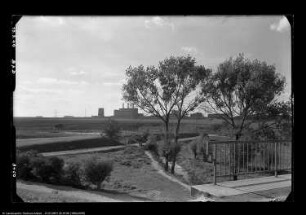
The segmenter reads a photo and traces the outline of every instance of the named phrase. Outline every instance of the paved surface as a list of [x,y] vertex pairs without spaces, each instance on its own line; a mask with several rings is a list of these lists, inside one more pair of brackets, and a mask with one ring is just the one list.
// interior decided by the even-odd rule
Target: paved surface
[[206,184],[202,185],[192,186],[191,191],[191,196],[199,196],[201,195],[213,197],[217,201],[270,201],[275,198],[279,198],[285,200],[291,191],[291,173],[286,175],[281,175],[277,177],[272,176],[270,177],[266,177],[249,179],[233,181],[229,181],[221,183],[217,183],[217,185],[210,184]]
[[[104,152],[113,150],[118,149],[120,149],[126,147],[125,145],[122,145],[118,146],[100,147],[87,149],[71,150],[64,151],[52,152],[41,153],[41,155],[46,156],[44,157],[53,156],[67,155],[74,154],[78,154],[94,152]],[[139,144],[137,143],[135,144],[129,144],[132,145],[138,146]]]

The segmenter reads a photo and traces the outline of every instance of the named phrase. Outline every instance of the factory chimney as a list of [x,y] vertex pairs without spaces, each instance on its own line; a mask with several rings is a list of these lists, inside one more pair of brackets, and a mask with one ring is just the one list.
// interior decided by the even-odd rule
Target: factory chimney
[[124,103],[122,103],[122,109],[124,109]]

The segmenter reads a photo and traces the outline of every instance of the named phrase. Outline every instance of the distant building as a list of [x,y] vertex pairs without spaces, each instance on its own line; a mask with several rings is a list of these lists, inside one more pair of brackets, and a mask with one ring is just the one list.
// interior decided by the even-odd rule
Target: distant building
[[130,107],[130,104],[127,104],[127,108],[124,108],[124,104],[121,106],[123,107],[118,109],[120,110],[114,110],[114,117],[117,118],[124,118],[135,119],[142,116],[144,115],[138,113],[138,109],[136,107],[135,109],[133,103]]
[[199,112],[191,114],[190,113],[190,118],[193,119],[200,119],[204,118],[203,114]]
[[73,118],[73,116],[66,115],[66,116],[63,117],[65,118]]
[[222,116],[225,114],[208,114],[208,118],[213,119],[213,118],[216,119],[222,119]]
[[99,108],[98,111],[98,117],[104,117],[104,108]]

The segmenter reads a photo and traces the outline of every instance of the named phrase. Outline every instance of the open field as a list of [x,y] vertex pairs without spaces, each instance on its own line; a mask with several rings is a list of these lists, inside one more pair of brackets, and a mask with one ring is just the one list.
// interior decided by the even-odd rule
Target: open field
[[29,145],[31,144],[20,146],[17,145],[17,149],[21,152],[25,151],[34,150],[40,153],[47,152],[54,152],[61,151],[74,150],[88,148],[86,149],[99,147],[114,146],[118,146],[123,144],[117,141],[105,138],[99,137],[98,138],[84,139],[75,140],[58,142],[53,142],[41,144],[35,144]]
[[[68,142],[81,140],[96,139],[101,138],[102,137],[98,134],[82,134],[84,135],[64,136],[45,137],[43,138],[33,138],[17,139],[16,142],[16,146],[19,147],[27,146],[31,145],[56,143],[56,142],[60,143],[61,142]],[[61,131],[57,134],[61,135]]]
[[[14,125],[16,129],[16,139],[33,138],[59,137],[70,136],[74,134],[70,132],[79,132],[84,133],[95,132],[99,132],[103,129],[108,119],[109,118],[47,118],[23,117],[14,117]],[[121,128],[126,131],[143,132],[148,130],[151,133],[160,133],[163,127],[161,120],[157,119],[114,119],[119,123]],[[221,123],[221,120],[215,119],[209,119],[205,118],[200,120],[188,119],[183,120],[181,126],[181,131],[184,133],[192,133],[200,131],[210,132],[212,128],[212,125]],[[53,128],[57,124],[62,124],[63,126],[60,133]],[[175,125],[176,121],[171,119],[170,123],[170,127],[173,129]]]

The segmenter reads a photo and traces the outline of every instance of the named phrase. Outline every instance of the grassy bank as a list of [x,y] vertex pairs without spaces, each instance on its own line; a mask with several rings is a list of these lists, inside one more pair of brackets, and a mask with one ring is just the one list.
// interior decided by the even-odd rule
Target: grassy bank
[[[185,201],[190,199],[190,193],[180,185],[169,180],[163,176],[157,173],[155,169],[151,165],[151,161],[145,154],[143,149],[135,146],[127,146],[124,150],[113,152],[93,153],[102,160],[112,160],[113,162],[114,168],[108,180],[103,183],[102,191],[127,193],[130,195],[139,197],[148,198],[154,201]],[[80,154],[78,155],[70,155],[58,156],[66,161],[67,163],[72,162],[77,162],[82,163],[92,156],[93,154]]]
[[55,152],[60,151],[73,150],[89,148],[103,147],[110,146],[116,146],[121,145],[123,144],[117,141],[102,137],[97,138],[81,140],[76,140],[68,142],[64,142],[48,143],[40,145],[39,144],[26,146],[17,147],[17,149],[21,152],[32,150],[34,150],[40,153],[45,152]]

